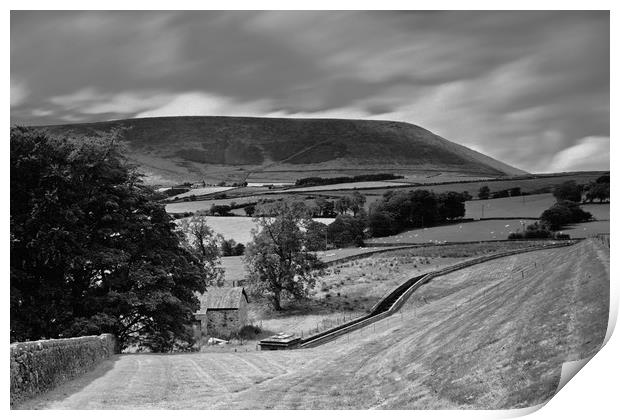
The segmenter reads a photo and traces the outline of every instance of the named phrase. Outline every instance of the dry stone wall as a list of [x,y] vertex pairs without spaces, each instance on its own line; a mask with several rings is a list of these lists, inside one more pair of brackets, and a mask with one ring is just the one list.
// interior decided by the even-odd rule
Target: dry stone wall
[[101,361],[110,357],[117,352],[117,343],[115,337],[111,334],[104,334],[99,336],[89,336],[72,338],[15,343],[10,345],[10,395],[11,405],[19,401],[48,390],[76,376],[92,369]]

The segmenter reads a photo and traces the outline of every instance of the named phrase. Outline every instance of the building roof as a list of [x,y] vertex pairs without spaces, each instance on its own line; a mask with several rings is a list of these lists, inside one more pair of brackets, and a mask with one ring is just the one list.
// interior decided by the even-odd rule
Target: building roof
[[206,293],[198,296],[200,303],[200,313],[204,313],[208,310],[227,309],[237,309],[240,307],[242,299],[244,299],[249,302],[247,295],[243,287],[214,287],[208,289]]

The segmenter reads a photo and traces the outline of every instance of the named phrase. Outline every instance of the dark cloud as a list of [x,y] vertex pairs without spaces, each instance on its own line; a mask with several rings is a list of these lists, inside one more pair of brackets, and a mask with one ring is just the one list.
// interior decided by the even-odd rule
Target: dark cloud
[[[13,123],[42,124],[162,115],[197,114],[285,116],[317,116],[395,119],[419,124],[439,134],[527,170],[544,171],[552,160],[555,171],[576,162],[580,154],[601,153],[609,139],[609,12],[512,11],[508,12],[235,12],[218,11],[160,12],[133,11],[113,12],[13,11],[11,15],[11,118]],[[601,165],[598,156],[592,165]]]

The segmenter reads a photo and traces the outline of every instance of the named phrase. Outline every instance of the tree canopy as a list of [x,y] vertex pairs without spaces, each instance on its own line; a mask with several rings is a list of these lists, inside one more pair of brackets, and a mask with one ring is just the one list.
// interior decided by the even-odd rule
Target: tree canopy
[[368,222],[369,231],[372,236],[384,236],[400,232],[407,229],[431,226],[451,220],[462,218],[465,213],[464,202],[468,196],[457,192],[448,192],[436,195],[433,191],[423,190],[413,190],[397,192],[389,191],[379,200],[371,206]]
[[304,230],[310,219],[308,210],[302,201],[279,201],[274,203],[259,205],[256,212],[259,216],[255,219],[260,229],[253,232],[253,241],[248,244],[244,258],[248,271],[247,283],[249,291],[254,295],[268,298],[275,310],[282,310],[282,297],[289,297],[297,299],[307,296],[315,283],[315,276],[314,271],[322,266],[321,261],[311,252],[306,247]]
[[553,194],[557,201],[564,201],[581,202],[582,194],[582,187],[572,180],[563,183],[555,186],[553,190]]
[[124,161],[115,138],[74,142],[67,139],[51,138],[43,132],[24,128],[12,128],[10,135],[10,162],[11,178],[10,203],[11,341],[17,341],[108,333],[116,334],[122,347],[133,344],[156,351],[165,351],[191,341],[190,321],[199,304],[194,293],[205,291],[205,270],[199,258],[184,246],[174,224],[162,205],[154,200],[159,197],[154,190],[142,184],[139,174]]
[[541,214],[540,218],[541,222],[551,230],[555,231],[569,224],[585,222],[592,218],[591,214],[581,209],[577,203],[569,201],[559,201]]

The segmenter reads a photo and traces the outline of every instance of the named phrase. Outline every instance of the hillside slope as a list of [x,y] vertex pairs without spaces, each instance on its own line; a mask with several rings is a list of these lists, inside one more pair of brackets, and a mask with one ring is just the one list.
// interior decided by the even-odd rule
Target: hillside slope
[[121,128],[131,157],[140,164],[146,173],[162,180],[178,178],[209,179],[241,179],[252,173],[277,172],[289,180],[303,176],[289,174],[302,172],[341,173],[377,172],[446,171],[476,176],[497,176],[523,174],[524,172],[460,145],[451,142],[415,125],[400,122],[364,120],[226,117],[161,117],[42,127],[55,134],[77,137],[99,136]]

